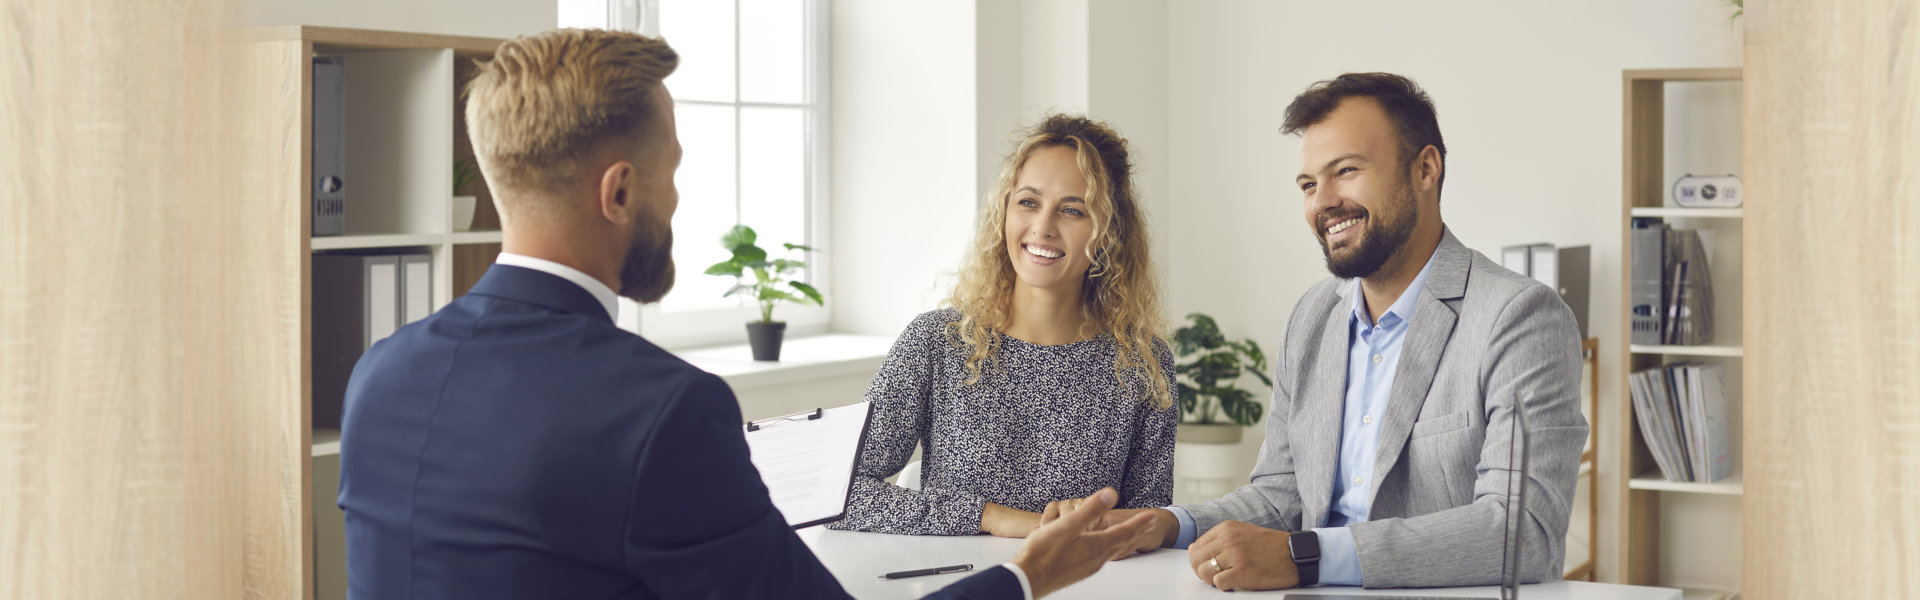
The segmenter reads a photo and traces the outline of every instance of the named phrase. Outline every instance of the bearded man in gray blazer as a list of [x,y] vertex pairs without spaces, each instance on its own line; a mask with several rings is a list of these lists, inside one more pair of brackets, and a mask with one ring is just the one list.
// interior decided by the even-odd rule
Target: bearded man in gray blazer
[[[1527,583],[1559,578],[1564,558],[1563,543],[1588,426],[1578,407],[1582,352],[1573,314],[1552,288],[1507,270],[1459,242],[1441,221],[1440,200],[1446,153],[1430,98],[1411,80],[1387,73],[1351,73],[1312,85],[1288,106],[1283,132],[1302,137],[1302,168],[1296,180],[1303,193],[1306,221],[1322,246],[1331,277],[1313,286],[1293,308],[1279,354],[1266,438],[1249,484],[1212,502],[1140,511],[1113,511],[1110,520],[1153,511],[1156,525],[1136,540],[1135,549],[1187,548],[1196,576],[1218,588],[1264,590],[1323,584],[1375,587],[1432,587],[1498,584],[1507,511],[1513,412],[1525,410],[1527,494],[1519,532],[1524,545],[1520,578]],[[1049,516],[1074,502],[1049,506]]]

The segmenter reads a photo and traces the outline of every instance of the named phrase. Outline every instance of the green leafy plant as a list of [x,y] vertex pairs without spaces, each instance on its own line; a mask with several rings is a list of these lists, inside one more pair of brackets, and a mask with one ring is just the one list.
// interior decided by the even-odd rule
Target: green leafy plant
[[[761,322],[771,322],[774,303],[782,301],[823,306],[823,298],[819,291],[806,283],[788,279],[792,274],[807,267],[803,260],[779,258],[770,260],[766,251],[755,244],[757,236],[753,229],[742,225],[735,225],[719,241],[733,255],[727,260],[710,266],[704,273],[711,275],[735,277],[737,283],[722,296],[729,297],[745,291],[761,306]],[[811,252],[813,248],[799,244],[783,243],[787,251]],[[750,271],[754,276],[754,283],[745,282],[744,277]]]
[[473,156],[467,156],[456,161],[453,168],[453,185],[452,189],[456,195],[469,183],[481,174],[476,161]]
[[1176,384],[1183,422],[1213,425],[1216,412],[1240,426],[1253,426],[1261,420],[1264,408],[1252,392],[1237,386],[1242,374],[1250,374],[1270,388],[1272,383],[1264,353],[1253,339],[1229,340],[1220,331],[1214,319],[1202,313],[1187,314],[1189,324],[1176,330],[1171,341],[1179,358],[1176,362]]

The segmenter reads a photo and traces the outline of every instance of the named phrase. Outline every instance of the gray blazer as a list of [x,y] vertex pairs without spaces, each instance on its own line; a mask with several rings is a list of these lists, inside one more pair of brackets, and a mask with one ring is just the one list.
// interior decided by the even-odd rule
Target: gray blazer
[[[1525,406],[1529,454],[1522,577],[1528,583],[1561,577],[1565,534],[1588,427],[1579,407],[1582,358],[1574,316],[1555,290],[1503,268],[1445,231],[1404,341],[1379,438],[1369,521],[1352,525],[1365,587],[1430,587],[1498,584],[1513,407]],[[1314,285],[1294,307],[1277,360],[1277,376],[1262,450],[1249,484],[1214,501],[1186,506],[1201,533],[1228,519],[1280,530],[1301,531],[1325,524],[1329,516],[1339,456],[1346,382],[1352,280],[1329,278]]]

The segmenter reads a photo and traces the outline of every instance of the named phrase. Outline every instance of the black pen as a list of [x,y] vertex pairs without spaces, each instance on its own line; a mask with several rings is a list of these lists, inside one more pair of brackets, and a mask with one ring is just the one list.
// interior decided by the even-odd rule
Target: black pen
[[973,570],[973,565],[969,564],[957,565],[888,573],[879,577],[879,579],[897,579],[910,577],[945,574],[968,571]]

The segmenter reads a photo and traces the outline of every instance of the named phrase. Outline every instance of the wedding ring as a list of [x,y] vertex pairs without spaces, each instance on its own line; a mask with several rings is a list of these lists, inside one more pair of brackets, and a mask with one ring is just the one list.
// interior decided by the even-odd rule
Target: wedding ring
[[1216,557],[1209,559],[1209,564],[1217,573],[1226,570],[1219,564],[1216,555]]

